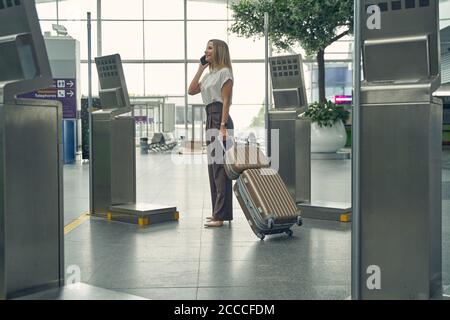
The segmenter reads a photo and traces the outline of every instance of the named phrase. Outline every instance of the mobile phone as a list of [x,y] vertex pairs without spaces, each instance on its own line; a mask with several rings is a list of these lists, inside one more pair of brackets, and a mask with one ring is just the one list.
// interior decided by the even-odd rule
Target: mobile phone
[[200,60],[202,65],[205,65],[209,63],[206,61],[206,55],[205,55],[203,56],[202,56]]

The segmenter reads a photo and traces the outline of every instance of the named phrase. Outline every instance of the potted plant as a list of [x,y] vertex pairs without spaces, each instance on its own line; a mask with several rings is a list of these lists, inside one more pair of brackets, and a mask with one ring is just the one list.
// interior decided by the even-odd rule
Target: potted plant
[[311,152],[316,153],[335,153],[344,147],[347,140],[347,136],[344,124],[349,118],[349,112],[342,107],[330,101],[323,103],[316,102],[310,105],[308,110],[302,115],[311,119]]

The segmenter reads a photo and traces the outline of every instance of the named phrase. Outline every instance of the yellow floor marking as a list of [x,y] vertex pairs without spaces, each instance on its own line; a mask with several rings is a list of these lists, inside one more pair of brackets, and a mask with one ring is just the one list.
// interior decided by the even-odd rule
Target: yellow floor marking
[[90,216],[89,213],[85,213],[64,227],[64,235],[66,235],[78,227],[86,221],[89,220]]

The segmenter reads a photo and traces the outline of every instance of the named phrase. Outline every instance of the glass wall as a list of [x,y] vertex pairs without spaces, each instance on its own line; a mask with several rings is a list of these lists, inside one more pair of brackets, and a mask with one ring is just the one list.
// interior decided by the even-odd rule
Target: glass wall
[[[197,70],[197,61],[203,54],[207,41],[213,38],[225,40],[229,45],[232,59],[236,61],[233,65],[235,80],[232,114],[237,129],[245,132],[265,127],[260,112],[264,102],[264,39],[242,39],[227,31],[232,23],[232,13],[227,2],[184,0],[149,1],[139,0],[129,0],[125,2],[118,0],[99,1],[95,0],[66,0],[62,1],[41,3],[37,5],[43,31],[52,31],[52,24],[58,23],[66,27],[70,35],[80,41],[81,59],[82,93],[87,96],[87,37],[86,14],[90,10],[92,18],[92,36],[93,56],[120,53],[123,61],[130,96],[168,96],[168,102],[176,103],[177,111],[178,135],[183,135],[185,116],[183,111],[186,104],[201,104],[201,96],[186,96],[185,70],[187,69],[187,86]],[[334,59],[350,60],[349,43],[330,47],[328,55]],[[315,76],[311,77],[308,93],[310,100],[316,97],[317,86]],[[340,83],[331,86],[327,92],[331,95],[337,92],[348,91],[347,87],[342,89]],[[94,95],[99,91],[96,76],[94,71],[93,88]],[[314,60],[306,68],[314,71]],[[97,36],[97,26],[101,27],[100,39]],[[301,48],[292,48],[296,52],[301,52]],[[101,18],[97,22],[97,13]]]
[[450,26],[450,1],[448,0],[440,0],[440,20],[441,18],[440,27],[442,29]]
[[[232,24],[232,12],[227,1],[172,0],[159,1],[129,0],[125,2],[120,0],[62,0],[58,1],[38,3],[37,7],[43,31],[52,31],[52,24],[59,23],[66,27],[70,35],[80,41],[81,59],[82,93],[87,95],[87,37],[86,14],[89,10],[92,15],[92,38],[93,56],[120,53],[124,63],[130,96],[167,96],[169,102],[176,103],[180,122],[185,105],[202,103],[199,95],[193,97],[187,96],[186,88],[197,69],[197,61],[203,53],[208,40],[214,38],[222,39],[228,42],[234,65],[235,82],[232,113],[238,129],[246,130],[260,122],[260,112],[264,99],[264,39],[241,39],[227,30]],[[326,89],[327,97],[331,99],[334,95],[351,94],[351,82],[352,37],[345,37],[326,49]],[[318,99],[317,78],[317,65],[314,57],[305,58],[305,78],[309,103]],[[441,0],[441,26],[450,25],[450,0]],[[273,51],[273,55],[304,53],[300,47],[293,47],[289,52]],[[94,71],[93,92],[98,92],[98,87]],[[101,27],[101,34],[97,35],[97,27]],[[187,84],[184,71],[187,70]],[[180,130],[184,127],[180,124]]]

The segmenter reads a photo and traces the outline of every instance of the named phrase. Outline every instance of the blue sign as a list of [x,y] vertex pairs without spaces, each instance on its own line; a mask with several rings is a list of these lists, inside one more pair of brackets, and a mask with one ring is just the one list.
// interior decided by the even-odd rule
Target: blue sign
[[63,118],[68,119],[76,119],[77,104],[76,83],[76,79],[54,79],[51,87],[19,95],[18,98],[26,98],[44,100],[53,100],[60,101],[63,106]]

